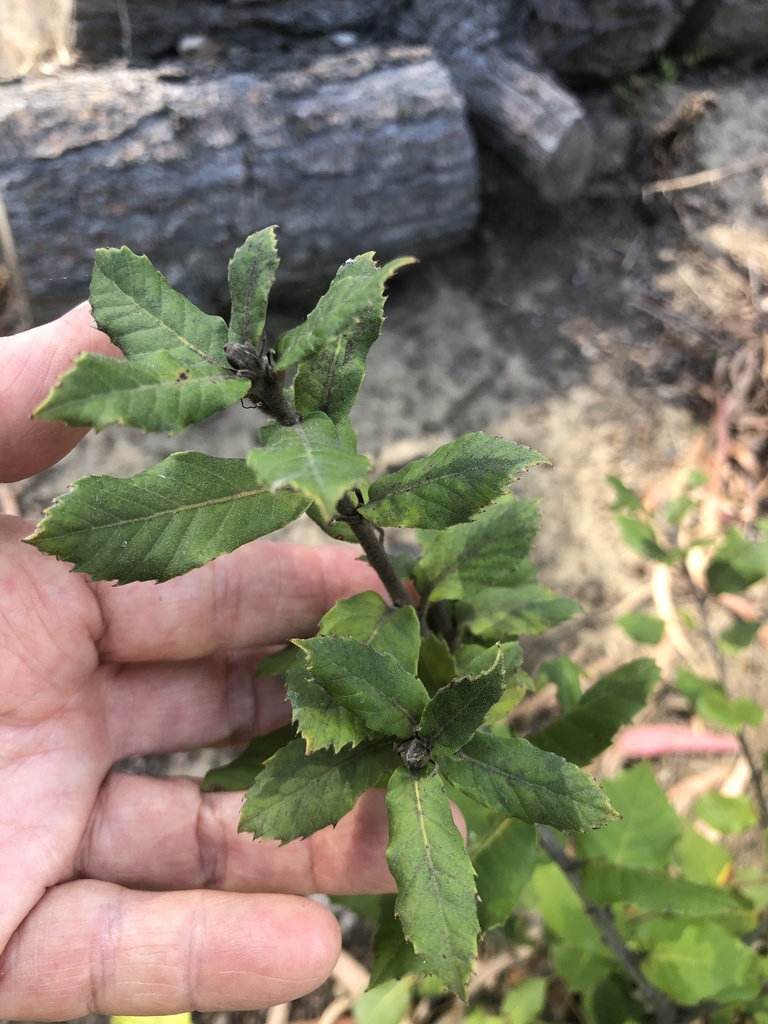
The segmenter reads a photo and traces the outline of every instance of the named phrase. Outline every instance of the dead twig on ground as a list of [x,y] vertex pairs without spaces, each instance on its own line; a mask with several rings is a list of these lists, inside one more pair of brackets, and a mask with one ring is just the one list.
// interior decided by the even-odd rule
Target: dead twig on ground
[[768,154],[761,154],[760,156],[737,162],[728,166],[665,179],[661,179],[647,184],[642,187],[641,193],[644,200],[656,194],[685,190],[705,185],[718,183],[734,175],[746,173],[764,166],[768,165]]
[[20,509],[17,497],[12,485],[0,483],[0,511],[3,515],[16,516],[20,516]]
[[12,329],[20,331],[29,329],[33,324],[32,311],[18,259],[12,230],[3,199],[0,194],[0,260],[4,265],[8,273],[8,278],[5,319],[12,322]]

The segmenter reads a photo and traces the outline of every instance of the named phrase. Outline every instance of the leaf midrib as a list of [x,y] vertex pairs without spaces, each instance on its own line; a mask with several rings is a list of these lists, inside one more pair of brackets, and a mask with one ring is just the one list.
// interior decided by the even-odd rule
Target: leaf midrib
[[204,508],[246,499],[262,494],[268,493],[265,488],[258,488],[251,490],[243,491],[221,497],[211,498],[196,502],[170,508],[129,519],[117,520],[102,525],[86,524],[83,530],[69,529],[68,534],[87,533],[94,533],[101,530],[114,530],[123,526],[132,526],[137,524],[148,523],[161,517],[193,511]]
[[[436,880],[440,873],[434,861],[432,853],[432,846],[425,827],[425,819],[419,777],[413,780],[418,822],[428,870],[429,885],[433,902],[439,910],[444,932],[447,937],[447,943],[456,953],[456,948],[452,941],[454,934],[449,922],[445,904],[440,887]],[[420,952],[414,944],[414,952]]]
[[[145,306],[140,305],[132,295],[126,291],[114,278],[107,275],[101,268],[101,273],[112,286],[135,310],[151,317],[155,323],[155,329],[160,329],[178,340],[178,343],[186,349],[195,353],[204,361],[216,365],[212,356],[197,347],[188,339],[167,323],[153,310]],[[123,332],[122,337],[127,338],[131,333],[135,333],[135,329]],[[163,346],[167,352],[172,352],[171,348]],[[126,356],[130,360],[131,356]]]
[[[546,783],[515,775],[509,770],[500,767],[487,761],[480,760],[467,753],[465,748],[448,757],[458,760],[464,761],[490,774],[494,774],[500,777],[511,786],[516,788],[523,787],[532,790],[538,790],[550,796],[563,797],[562,787],[557,790],[555,781],[551,786]],[[576,800],[573,796],[569,796],[567,800],[575,806],[594,806],[586,801]]]

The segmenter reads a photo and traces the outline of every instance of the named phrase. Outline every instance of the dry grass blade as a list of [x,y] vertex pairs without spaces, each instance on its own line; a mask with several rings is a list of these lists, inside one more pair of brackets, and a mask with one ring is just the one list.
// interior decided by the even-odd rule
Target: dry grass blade
[[662,179],[646,184],[642,189],[642,196],[645,200],[652,195],[694,188],[704,185],[717,183],[737,174],[741,174],[768,165],[768,154],[763,154],[757,157],[735,163],[729,166],[666,179]]
[[33,324],[31,307],[18,260],[13,234],[2,195],[0,195],[0,265],[4,266],[7,276],[5,287],[5,307],[0,324],[0,331],[6,331],[13,333],[29,329]]
[[0,514],[11,516],[20,516],[20,508],[16,494],[12,486],[4,483],[0,483]]

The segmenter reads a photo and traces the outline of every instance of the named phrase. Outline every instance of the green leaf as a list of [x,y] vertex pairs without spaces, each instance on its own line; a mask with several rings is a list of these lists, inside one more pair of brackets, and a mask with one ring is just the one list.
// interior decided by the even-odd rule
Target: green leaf
[[696,701],[696,713],[714,725],[719,725],[726,729],[736,731],[746,725],[761,725],[763,721],[763,709],[748,697],[732,698],[727,697],[719,687],[715,687],[700,695]]
[[684,669],[679,669],[676,678],[676,687],[691,703],[699,715],[710,723],[736,731],[746,725],[759,726],[763,719],[763,711],[756,703],[746,698],[731,699],[726,696],[719,681],[702,678]]
[[[617,961],[604,944],[600,933],[564,874],[553,862],[537,864],[532,882],[524,896],[543,918],[547,929],[558,941],[551,943],[551,955],[556,972],[567,981],[569,988],[586,1000],[617,969]],[[605,1023],[617,1021],[628,1024],[626,1017],[620,1016],[612,1020],[608,1018]],[[586,1017],[586,1021],[593,1021],[593,1017]]]
[[445,685],[458,675],[458,669],[455,657],[452,653],[445,638],[429,631],[421,639],[418,668],[417,674],[424,684],[431,695],[441,687]]
[[453,820],[448,800],[438,777],[429,773],[413,774],[401,766],[392,774],[387,791],[387,804],[390,826],[390,840],[387,849],[387,863],[399,887],[395,912],[400,920],[406,937],[431,971],[453,991],[463,998],[476,953],[478,927],[473,870],[461,836]]
[[302,514],[308,503],[304,497],[289,490],[272,495],[259,485],[242,459],[222,459],[196,452],[175,453],[149,469],[125,480],[102,475],[82,478],[50,508],[28,541],[41,550],[73,564],[75,571],[87,573],[95,580],[115,580],[120,584],[141,580],[164,581],[183,574],[243,545],[282,528]]
[[581,678],[585,673],[583,669],[570,659],[565,656],[559,656],[541,665],[536,679],[536,686],[537,690],[550,681],[555,684],[560,707],[563,713],[569,713],[582,697]]
[[388,894],[381,897],[378,924],[373,943],[373,964],[371,970],[370,987],[373,988],[384,983],[402,978],[409,974],[415,974],[427,971],[423,960],[416,956],[410,943],[406,940],[401,923],[395,915],[396,894]]
[[359,510],[368,520],[380,526],[412,527],[442,530],[453,525],[466,522],[505,492],[509,484],[528,468],[546,461],[540,454],[527,447],[479,432],[467,434],[439,448],[430,456],[412,461],[401,469],[378,479],[371,484],[367,503]]
[[[581,998],[582,1006],[589,1001],[591,996],[615,974],[616,962],[606,949],[585,948],[568,938],[561,944],[556,945],[552,952],[553,965],[556,973],[567,982],[569,988]],[[612,1024],[613,1018],[602,1021],[596,1020],[594,1016],[585,1013],[584,1018],[590,1024]],[[621,1015],[617,1018],[624,1024],[636,1024],[637,1020],[643,1021],[644,1017],[633,1018]]]
[[516,677],[520,680],[513,685],[508,684],[502,697],[488,712],[484,721],[484,725],[493,735],[508,736],[510,732],[509,723],[510,716],[520,703],[529,688],[526,682],[527,677],[524,675]]
[[522,980],[506,993],[501,1004],[501,1013],[504,1024],[533,1024],[538,1014],[544,1010],[548,987],[548,979],[543,977],[530,977]]
[[325,534],[336,540],[343,541],[348,543],[357,544],[358,540],[348,523],[341,521],[328,520],[318,505],[313,502],[307,510],[308,517],[320,527]]
[[639,511],[643,509],[643,503],[637,492],[632,489],[627,487],[619,478],[613,475],[608,475],[606,478],[607,482],[614,488],[615,494],[615,499],[611,508],[615,511],[623,509],[634,511]]
[[[585,910],[582,902],[559,867],[548,860],[536,865],[530,886],[524,894],[527,905],[533,906],[543,919],[547,930],[560,940],[565,940],[578,946],[583,952],[592,951],[605,956],[609,964],[616,962],[604,945],[601,934],[590,915]],[[572,986],[577,979],[570,973],[565,975]],[[554,948],[560,948],[558,942]]]
[[483,673],[491,663],[497,646],[501,649],[503,657],[504,678],[505,690],[499,700],[490,708],[485,717],[483,725],[491,727],[491,731],[498,731],[505,735],[510,734],[505,721],[513,709],[517,706],[527,690],[533,688],[530,679],[522,670],[523,651],[518,641],[510,641],[488,648],[473,644],[463,644],[455,651],[459,673],[471,676]]
[[677,561],[680,553],[676,550],[663,548],[658,542],[655,531],[651,525],[632,517],[617,514],[616,519],[619,526],[624,542],[633,550],[642,556],[651,560],[669,563]]
[[704,793],[694,804],[694,814],[721,832],[727,834],[737,834],[744,831],[757,823],[757,817],[750,798],[746,795],[734,797],[728,797],[716,792]]
[[581,1003],[584,1019],[593,1024],[615,1024],[620,1021],[624,1024],[641,1024],[648,1020],[645,1008],[633,995],[635,987],[623,971],[618,969],[605,975],[581,994]]
[[617,731],[629,722],[645,705],[650,692],[660,676],[660,671],[653,661],[647,658],[633,661],[622,666],[598,681],[583,694],[577,704],[559,720],[530,739],[540,749],[552,751],[579,765],[586,765],[610,745]]
[[290,643],[282,649],[260,659],[258,666],[257,677],[262,678],[270,676],[285,677],[290,668],[298,661],[303,662],[303,657],[300,651]]
[[407,977],[399,981],[392,980],[365,992],[357,998],[353,1010],[354,1017],[357,1024],[399,1024],[411,1005],[412,983]]
[[672,848],[680,834],[680,820],[656,782],[650,765],[642,763],[605,782],[605,790],[623,819],[610,828],[574,838],[577,851],[582,858],[608,860],[631,867],[660,869],[665,867]]
[[697,922],[684,925],[678,938],[656,943],[642,964],[642,972],[649,981],[663,992],[684,1005],[692,1005],[706,999],[723,999],[743,989],[742,999],[754,997],[759,990],[756,953],[714,922]]
[[707,569],[707,578],[709,590],[712,594],[729,593],[740,593],[768,575],[768,539],[755,542],[746,541],[737,528],[733,527],[728,531],[725,542],[712,557]]
[[209,770],[202,780],[201,786],[202,792],[225,791],[240,791],[248,788],[262,769],[265,762],[281,748],[296,737],[295,729],[291,726],[285,726],[266,735],[252,739],[244,751],[229,763]]
[[368,729],[388,736],[403,739],[411,736],[429,698],[424,686],[416,677],[405,671],[391,654],[378,652],[369,645],[348,637],[318,636],[307,640],[295,640],[295,644],[307,654],[307,666],[313,682],[324,688],[332,698],[362,721]]
[[597,828],[618,817],[604,793],[588,775],[558,756],[538,749],[522,738],[502,738],[478,732],[463,749],[440,760],[441,772],[447,780],[482,805],[503,816],[516,818],[531,824],[547,824],[564,831],[582,831]]
[[528,552],[538,529],[539,515],[537,502],[511,498],[498,501],[471,523],[457,525],[425,537],[424,552],[415,569],[415,583],[420,594],[429,596],[430,600],[470,598],[489,586],[505,583],[509,575]]
[[[358,314],[339,328],[328,343],[323,343],[321,349],[300,363],[294,383],[294,396],[297,410],[303,414],[318,411],[325,412],[334,422],[338,422],[350,412],[365,374],[368,350],[379,336],[383,322],[384,294],[380,289],[378,294],[359,310]],[[366,278],[372,286],[377,287],[377,276],[380,272],[370,253],[344,263],[337,275],[338,280]],[[355,285],[358,289],[362,283],[358,280]],[[327,295],[325,301],[331,301]]]
[[269,424],[261,430],[261,439],[265,447],[250,450],[247,460],[249,468],[254,471],[262,484],[273,492],[281,488],[289,487],[300,492],[310,501],[316,502],[322,515],[329,520],[334,515],[336,503],[347,492],[363,481],[370,467],[370,461],[364,456],[347,450],[339,438],[338,427],[323,413],[314,413],[307,416],[302,423],[290,427],[277,424]]
[[471,602],[459,606],[459,618],[475,636],[488,640],[502,640],[519,636],[539,634],[571,618],[582,610],[578,603],[535,584],[527,584],[514,587],[489,587],[474,595]]
[[[298,365],[343,338],[347,339],[370,310],[379,306],[386,281],[401,267],[415,261],[408,256],[388,262],[384,267],[371,270],[372,252],[357,257],[351,263],[361,265],[353,271],[348,264],[341,267],[329,288],[303,324],[281,336],[277,341],[275,347],[278,358],[276,365],[278,371]],[[314,392],[318,389],[314,381],[310,391]],[[328,384],[320,377],[323,387]]]
[[630,904],[640,910],[684,915],[690,917],[709,917],[743,911],[743,903],[737,899],[733,890],[721,887],[697,884],[680,878],[671,878],[665,871],[613,864],[605,861],[591,861],[582,868],[582,883],[587,898],[598,905],[621,903]]
[[308,836],[329,825],[334,825],[351,810],[360,795],[374,786],[395,761],[390,740],[370,741],[335,753],[322,749],[307,755],[303,739],[297,739],[284,746],[268,761],[245,796],[238,831],[251,833],[263,839],[278,839],[283,843]]
[[679,869],[683,877],[690,881],[712,886],[724,877],[724,873],[731,863],[731,857],[721,844],[711,842],[699,834],[686,820],[681,825],[681,834],[673,849],[673,862]]
[[306,743],[307,752],[312,753],[316,750],[326,748],[339,750],[348,745],[355,746],[368,738],[369,732],[366,726],[357,716],[337,702],[323,687],[314,682],[307,666],[306,655],[301,651],[301,661],[290,668],[285,679],[287,697],[293,709],[293,718]]
[[[368,645],[380,653],[392,655],[405,671],[414,674],[419,646],[419,624],[413,607],[395,608],[386,604],[378,594],[368,591],[337,602],[321,620],[318,629],[320,635],[344,635]],[[302,653],[301,664],[291,669],[286,679],[288,695],[294,711],[294,718],[310,750],[327,747],[338,749],[350,743],[354,745],[366,738],[369,730],[358,717],[340,704],[321,686],[313,681]]]
[[228,336],[229,343],[250,344],[257,348],[261,340],[267,313],[268,296],[275,279],[279,261],[274,227],[268,227],[250,235],[235,252],[229,264],[228,279],[231,301],[231,313]]
[[519,641],[508,641],[487,647],[480,644],[461,644],[455,652],[455,658],[459,671],[465,675],[476,675],[485,672],[495,661],[497,648],[501,649],[504,661],[504,672],[505,680],[508,684],[514,682],[523,661],[523,651]]
[[174,434],[193,423],[198,423],[242,398],[249,390],[249,382],[235,378],[223,353],[228,331],[223,319],[204,314],[168,284],[145,256],[138,256],[124,248],[97,250],[91,286],[91,300],[95,321],[127,358],[121,360],[92,353],[83,353],[34,413],[37,419],[61,420],[71,425],[92,426],[99,430],[113,422],[146,430]]
[[431,699],[424,710],[418,728],[419,735],[429,744],[431,752],[437,757],[455,752],[466,744],[482,724],[488,712],[503,695],[505,679],[503,653],[498,645],[492,653],[494,658],[480,673],[457,678],[439,690]]
[[492,831],[470,849],[471,858],[477,875],[478,913],[481,930],[486,931],[504,924],[516,907],[523,888],[531,878],[535,863],[537,847],[537,835],[533,825],[511,819],[504,819]]
[[413,675],[417,675],[420,647],[420,628],[417,614],[412,606],[394,607],[386,603],[380,595],[372,590],[338,601],[323,617],[318,628],[319,634],[345,636],[369,645],[381,654],[391,654],[398,662],[403,670]]
[[656,644],[660,642],[664,631],[664,622],[660,618],[641,613],[631,612],[615,620],[631,638],[641,643]]
[[665,503],[663,511],[665,518],[669,524],[675,527],[680,526],[688,513],[701,503],[685,495],[680,496]]
[[713,691],[722,692],[721,684],[717,680],[705,679],[685,669],[678,669],[675,682],[677,688],[691,703],[694,707],[703,694]]
[[762,723],[764,714],[762,708],[749,698],[729,699],[718,686],[706,691],[699,696],[695,703],[696,711],[703,718],[712,724],[736,731],[748,725],[753,726],[758,726]]
[[736,653],[748,646],[754,641],[761,626],[761,622],[749,622],[737,619],[728,627],[722,631],[718,639],[718,644],[723,651],[728,654]]

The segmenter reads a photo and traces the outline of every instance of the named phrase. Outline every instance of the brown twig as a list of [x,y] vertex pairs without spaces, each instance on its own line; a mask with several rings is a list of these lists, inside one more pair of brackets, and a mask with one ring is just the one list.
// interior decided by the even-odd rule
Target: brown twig
[[378,575],[386,588],[395,606],[403,607],[413,602],[388,555],[378,531],[372,524],[361,515],[350,495],[346,493],[337,504],[338,517],[349,526],[366,555],[371,566]]
[[21,514],[17,496],[11,485],[0,482],[0,513],[11,516],[18,516]]
[[13,330],[23,331],[31,328],[34,322],[30,303],[18,259],[13,233],[2,196],[0,194],[0,256],[9,274],[9,281],[7,295],[7,302],[8,312],[13,314],[14,319]]
[[[717,671],[719,682],[726,697],[730,697],[727,663],[726,657],[718,645],[711,624],[707,602],[707,595],[696,586],[683,559],[680,564],[684,579],[699,609],[705,641]],[[739,729],[736,734],[740,749],[749,767],[751,782],[756,804],[761,828],[768,829],[768,805],[762,783],[763,773],[759,763],[755,757],[746,738],[744,729]]]
[[642,198],[646,199],[655,194],[684,190],[708,184],[714,184],[724,180],[731,176],[748,172],[768,164],[768,154],[763,154],[757,157],[735,163],[726,167],[713,169],[667,179],[661,179],[647,184],[642,187]]

